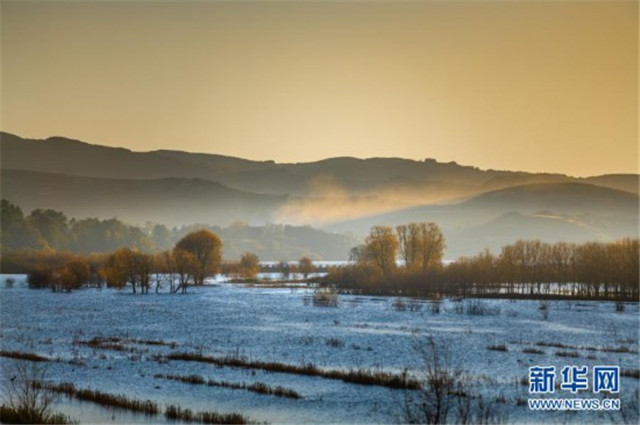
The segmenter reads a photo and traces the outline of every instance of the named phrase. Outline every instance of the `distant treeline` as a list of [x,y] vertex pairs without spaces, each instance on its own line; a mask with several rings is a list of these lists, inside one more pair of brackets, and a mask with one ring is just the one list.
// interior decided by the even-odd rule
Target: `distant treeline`
[[[492,296],[522,298],[566,297],[598,299],[639,299],[639,239],[625,239],[609,243],[592,242],[583,244],[561,243],[548,244],[535,240],[521,240],[503,247],[500,255],[494,255],[487,250],[473,257],[463,257],[445,266],[441,260],[444,247],[444,239],[438,226],[433,223],[413,223],[406,226],[398,226],[395,230],[385,226],[375,226],[363,245],[352,250],[353,265],[331,268],[323,283],[348,291],[375,294],[413,295],[434,297],[449,296]],[[396,261],[397,257],[403,259],[400,266]]]
[[[227,227],[195,225],[169,228],[161,224],[150,224],[142,228],[126,224],[116,219],[101,220],[96,218],[76,219],[67,217],[61,212],[48,209],[37,209],[25,216],[22,209],[6,200],[2,200],[0,206],[0,245],[3,251],[3,257],[17,250],[69,252],[79,254],[90,254],[109,253],[125,247],[151,253],[158,252],[172,248],[176,242],[189,233],[202,228],[206,228],[217,234],[225,244],[225,259],[238,259],[243,252],[255,252],[261,259],[276,261],[297,259],[305,255],[315,259],[328,259],[333,260],[346,258],[350,247],[354,245],[354,240],[347,236],[324,232],[307,226],[272,225],[258,226],[250,226],[240,221]],[[8,264],[3,261],[2,270],[7,270]]]
[[[498,256],[487,250],[473,257],[463,257],[449,264],[442,263],[445,241],[440,228],[436,223],[412,223],[391,228],[386,226],[373,226],[363,245],[350,249],[351,265],[330,268],[328,275],[319,283],[345,291],[375,294],[425,296],[432,297],[452,296],[456,297],[481,296],[527,298],[564,297],[595,299],[639,300],[640,284],[640,256],[638,239],[623,239],[615,242],[565,243],[548,244],[535,240],[521,240],[503,247]],[[49,287],[54,290],[67,291],[90,285],[120,287],[131,285],[132,291],[148,292],[151,286],[158,290],[165,285],[171,293],[184,292],[189,285],[202,285],[205,277],[220,273],[243,280],[253,280],[261,268],[256,250],[246,250],[237,262],[222,262],[222,246],[226,251],[230,248],[212,228],[170,230],[155,225],[149,233],[115,220],[69,220],[60,212],[37,210],[25,217],[19,208],[2,200],[2,271],[6,273],[27,273],[30,287]],[[219,231],[249,236],[259,229],[264,233],[286,235],[288,230],[299,230],[310,238],[320,232],[306,227],[270,226],[254,228],[239,224]],[[284,280],[293,272],[304,274],[305,278],[316,269],[310,257],[302,256],[295,268],[283,262],[269,270],[280,272]],[[71,248],[94,243],[94,254],[76,254]],[[183,235],[167,249],[159,252],[158,247],[164,247],[178,235]],[[68,247],[64,252],[58,247]]]

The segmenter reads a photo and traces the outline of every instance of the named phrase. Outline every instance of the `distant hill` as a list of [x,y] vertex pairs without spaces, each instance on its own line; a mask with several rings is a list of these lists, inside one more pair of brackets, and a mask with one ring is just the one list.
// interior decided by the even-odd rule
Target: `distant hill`
[[509,211],[534,212],[545,209],[560,213],[575,214],[585,213],[611,215],[638,215],[638,195],[633,193],[590,184],[569,182],[570,183],[546,183],[522,185],[493,191],[482,194],[464,203],[461,207],[471,209],[482,209]]
[[631,192],[636,194],[640,193],[640,176],[636,174],[609,174],[611,175],[606,175],[590,177],[582,179],[587,183],[616,189]]
[[207,180],[171,178],[148,180],[104,179],[68,176],[30,171],[1,169],[1,186],[2,196],[26,210],[44,207],[54,209],[73,217],[120,218],[129,223],[140,225],[149,222],[161,223],[173,226],[197,223],[226,225],[238,220],[261,224],[272,220],[277,210],[287,202],[287,196],[263,195],[242,192]]
[[443,229],[448,244],[447,255],[454,257],[473,254],[486,247],[497,250],[503,245],[522,238],[537,239],[549,242],[563,241],[572,242],[583,242],[591,240],[607,241],[627,237],[638,237],[639,196],[629,192],[581,183],[545,183],[519,186],[488,192],[457,204],[415,207],[389,213],[331,224],[326,228],[338,232],[351,231],[363,238],[371,226],[378,224],[393,226],[409,222],[430,221],[438,223]]
[[580,243],[591,241],[616,239],[615,235],[596,227],[577,220],[561,216],[548,214],[524,214],[517,212],[507,212],[488,222],[467,228],[463,231],[447,230],[448,255],[452,258],[479,252],[486,247],[498,254],[503,246],[514,242],[519,239],[539,240],[550,243],[563,241],[567,242]]
[[240,219],[256,226],[271,223],[320,226],[331,231],[350,233],[361,238],[376,224],[396,225],[413,221],[434,221],[441,225],[449,242],[449,255],[474,254],[477,247],[496,246],[493,241],[511,241],[521,237],[557,238],[578,241],[593,239],[606,240],[623,236],[638,237],[638,209],[639,175],[621,174],[579,178],[558,174],[489,170],[426,159],[419,161],[397,158],[368,158],[337,157],[308,163],[276,163],[272,161],[255,161],[226,156],[166,150],[140,152],[91,144],[61,137],[52,137],[45,140],[24,139],[7,133],[0,133],[0,163],[2,171],[2,196],[26,210],[37,208],[55,208],[72,217],[115,217],[132,224],[156,222],[173,226],[196,223],[223,226]]

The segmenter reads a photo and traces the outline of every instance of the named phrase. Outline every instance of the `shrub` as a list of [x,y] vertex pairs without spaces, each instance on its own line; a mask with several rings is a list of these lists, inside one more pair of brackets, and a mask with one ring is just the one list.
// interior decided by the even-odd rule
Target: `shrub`
[[394,310],[397,311],[406,311],[407,307],[407,304],[400,298],[396,298],[392,303],[391,305]]
[[540,302],[539,309],[542,315],[542,317],[544,320],[548,320],[549,316],[549,302],[545,300],[541,301]]
[[437,299],[432,300],[430,306],[430,308],[431,312],[435,314],[439,314],[441,310],[441,306],[442,302],[440,298],[435,298]]
[[85,258],[78,256],[73,256],[66,254],[61,254],[50,258],[42,257],[35,266],[30,267],[27,273],[27,283],[30,288],[35,289],[51,288],[54,292],[69,292],[82,286],[88,284],[92,277],[90,265]]
[[27,274],[27,283],[29,288],[36,289],[41,289],[49,287],[53,283],[54,273],[54,268],[51,266],[39,265],[41,266],[35,266],[30,269]]
[[312,297],[312,305],[319,307],[338,307],[339,301],[337,293],[329,290],[316,290]]
[[326,345],[335,348],[341,348],[345,346],[345,342],[342,340],[337,338],[333,338],[333,337],[326,340]]
[[500,313],[499,308],[490,308],[484,303],[476,299],[474,299],[467,302],[465,307],[466,307],[465,313],[468,315],[499,315]]

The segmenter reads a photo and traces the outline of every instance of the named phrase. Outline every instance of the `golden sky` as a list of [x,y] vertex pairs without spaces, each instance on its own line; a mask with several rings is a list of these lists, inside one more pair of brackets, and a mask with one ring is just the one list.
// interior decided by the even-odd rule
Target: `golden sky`
[[135,150],[175,149],[289,162],[310,161],[333,156],[431,158],[488,168],[568,173],[576,176],[618,172],[638,172],[638,1],[523,2],[514,0],[493,2],[468,1],[414,2],[180,2],[1,2],[2,64],[2,129],[26,137],[42,138],[58,135]]

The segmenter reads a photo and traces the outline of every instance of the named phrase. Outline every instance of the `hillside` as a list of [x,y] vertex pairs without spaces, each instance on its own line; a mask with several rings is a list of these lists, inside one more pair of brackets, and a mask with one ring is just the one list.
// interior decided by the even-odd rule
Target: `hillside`
[[560,213],[575,214],[585,213],[609,215],[638,215],[638,195],[628,192],[589,184],[572,182],[570,183],[546,183],[522,185],[493,191],[482,194],[464,203],[461,208],[511,211],[534,212],[545,209]]
[[242,192],[207,180],[198,179],[170,178],[150,180],[98,179],[28,171],[3,169],[1,183],[2,196],[26,210],[44,207],[61,211],[70,216],[77,217],[119,218],[133,224],[143,224],[147,222],[161,223],[173,226],[196,223],[226,225],[238,220],[261,224],[271,220],[279,208],[287,202],[287,196],[261,195]]
[[363,237],[371,226],[378,224],[393,226],[404,223],[422,221],[434,221],[442,227],[447,241],[447,255],[452,258],[462,255],[471,255],[486,247],[497,250],[503,245],[522,238],[537,239],[549,242],[563,241],[572,242],[583,242],[591,240],[609,241],[624,237],[638,237],[638,194],[581,183],[545,183],[519,186],[488,192],[457,204],[415,207],[383,214],[331,224],[326,228],[338,232],[351,231]]
[[570,241],[603,240],[638,235],[638,175],[608,175],[580,178],[557,174],[488,170],[427,159],[420,161],[397,158],[368,158],[337,157],[308,163],[276,163],[272,161],[254,161],[226,156],[165,150],[142,152],[96,145],[60,137],[36,141],[0,132],[0,163],[2,170],[1,195],[27,211],[36,208],[54,208],[72,217],[118,218],[133,225],[154,222],[175,226],[197,223],[224,226],[238,220],[254,225],[273,223],[320,226],[331,231],[349,233],[361,239],[374,224],[394,225],[415,221],[432,221],[440,224],[449,242],[449,255],[473,254],[480,248],[524,237],[538,237],[545,240],[557,238]]

